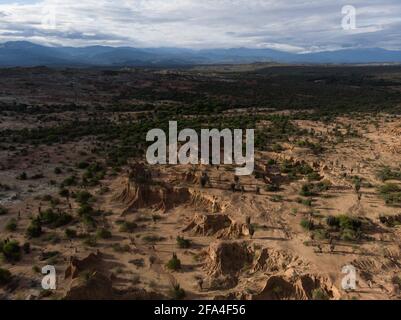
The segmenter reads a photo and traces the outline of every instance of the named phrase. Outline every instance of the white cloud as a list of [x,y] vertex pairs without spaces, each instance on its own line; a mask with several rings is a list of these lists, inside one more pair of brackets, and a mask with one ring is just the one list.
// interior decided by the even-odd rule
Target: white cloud
[[[296,52],[315,50],[334,49],[346,46],[365,46],[401,49],[401,3],[397,0],[384,0],[379,2],[374,0],[313,0],[309,1],[299,0],[127,0],[60,0],[24,1],[13,0],[0,2],[0,41],[19,40],[35,41],[48,44],[81,45],[103,44],[108,45],[126,45],[144,47],[168,46],[201,48],[210,47],[267,47]],[[357,30],[346,31],[341,28],[342,17],[341,8],[349,3],[357,8]],[[51,7],[55,7],[55,16],[56,28],[50,28],[43,24],[44,17]]]

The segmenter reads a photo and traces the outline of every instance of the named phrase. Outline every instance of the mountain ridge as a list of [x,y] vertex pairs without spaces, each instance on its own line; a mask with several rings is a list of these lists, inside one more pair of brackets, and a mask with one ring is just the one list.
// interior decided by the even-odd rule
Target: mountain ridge
[[41,45],[26,41],[13,41],[0,44],[0,67],[26,67],[42,65],[47,66],[161,66],[175,65],[231,64],[265,62],[288,63],[333,64],[358,64],[381,63],[401,63],[401,51],[395,51],[378,48],[354,49],[297,54],[273,49],[234,48],[220,49],[204,49],[198,50],[169,47],[155,48],[115,47],[98,45],[83,47],[54,47]]

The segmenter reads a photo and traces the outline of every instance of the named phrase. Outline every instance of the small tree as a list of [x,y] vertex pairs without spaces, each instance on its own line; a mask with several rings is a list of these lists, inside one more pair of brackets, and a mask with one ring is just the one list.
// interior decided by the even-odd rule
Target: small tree
[[177,271],[181,269],[181,263],[180,258],[179,260],[177,256],[174,252],[172,258],[173,259],[170,259],[166,266],[169,269],[175,271]]
[[37,238],[41,236],[42,234],[41,222],[40,221],[37,217],[36,219],[32,220],[31,223],[27,229],[26,234],[29,238]]
[[185,298],[186,294],[185,292],[178,283],[174,285],[173,284],[171,291],[171,296],[173,300],[181,300]]
[[0,250],[6,260],[10,262],[16,262],[20,260],[21,254],[21,249],[19,243],[14,240],[12,241],[3,242],[3,243]]

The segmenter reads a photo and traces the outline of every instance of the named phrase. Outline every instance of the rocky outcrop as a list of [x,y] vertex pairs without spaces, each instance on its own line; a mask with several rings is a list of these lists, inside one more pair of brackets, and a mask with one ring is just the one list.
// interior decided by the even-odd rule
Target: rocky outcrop
[[205,287],[211,290],[216,290],[229,289],[235,287],[238,282],[238,277],[240,273],[244,268],[252,263],[253,257],[253,253],[252,251],[245,242],[235,242],[217,241],[210,245],[207,251],[204,267],[208,276]]
[[308,264],[302,261],[299,257],[295,257],[285,251],[280,251],[266,248],[262,248],[256,257],[252,268],[253,272],[261,271],[267,273],[275,273],[287,270],[291,268],[300,268],[304,269]]
[[80,260],[74,257],[70,258],[70,263],[65,272],[65,279],[70,281],[68,290],[63,298],[65,300],[143,300],[164,299],[163,295],[152,292],[148,292],[144,289],[130,288],[126,290],[118,290],[113,287],[113,275],[110,271],[109,267],[105,262],[101,253],[94,254],[92,253],[85,258]]
[[250,230],[251,226],[245,223],[238,222],[229,216],[222,214],[196,214],[192,220],[188,225],[182,232],[188,232],[193,235],[208,236],[214,236],[219,239],[238,239],[250,236],[251,231]]
[[211,244],[208,249],[207,254],[205,266],[208,274],[212,276],[225,275],[233,275],[237,274],[247,265],[251,264],[253,260],[253,252],[246,242],[228,241],[216,241]]
[[335,288],[329,279],[322,277],[313,275],[305,274],[297,276],[285,274],[280,275],[274,275],[268,278],[262,290],[250,298],[253,300],[310,300],[314,299],[318,300],[335,299],[340,299],[340,293],[337,288]]
[[160,183],[156,184],[137,183],[128,179],[122,183],[121,188],[115,194],[112,199],[115,202],[119,202],[126,206],[126,208],[123,212],[123,214],[127,214],[131,212],[134,212],[142,208],[150,208],[155,210],[159,210],[165,213],[177,206],[188,202],[192,198],[187,188],[177,188],[165,185]]

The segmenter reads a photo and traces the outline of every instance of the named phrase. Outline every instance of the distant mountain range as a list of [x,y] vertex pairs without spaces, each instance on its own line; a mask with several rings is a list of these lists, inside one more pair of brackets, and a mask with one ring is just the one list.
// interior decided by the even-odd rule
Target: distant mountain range
[[263,62],[291,63],[346,64],[391,63],[401,63],[401,51],[392,51],[378,48],[364,49],[352,49],[302,54],[298,54],[269,49],[234,48],[230,49],[213,49],[197,50],[174,48],[144,48],[100,46],[78,47],[52,47],[44,46],[25,41],[17,41],[0,44],[0,67],[18,66],[22,67],[35,66],[69,66],[74,67],[97,66],[181,66],[199,64],[229,64]]

